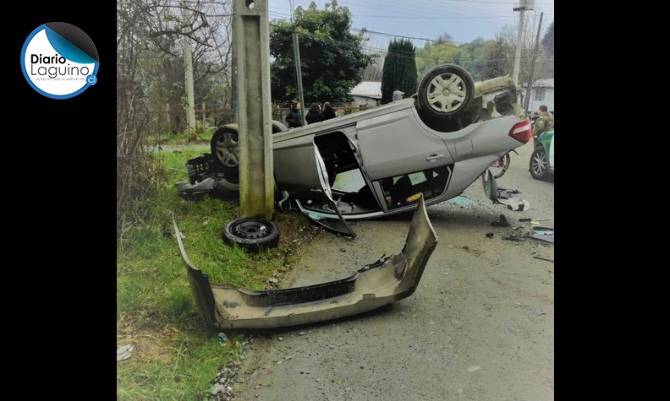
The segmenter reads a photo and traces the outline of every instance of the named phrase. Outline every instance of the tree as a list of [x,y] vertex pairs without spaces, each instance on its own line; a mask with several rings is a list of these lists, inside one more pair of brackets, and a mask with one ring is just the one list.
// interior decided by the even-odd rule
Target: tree
[[552,21],[541,42],[542,46],[542,51],[538,59],[538,78],[549,78],[554,76],[554,22]]
[[486,50],[485,63],[482,79],[488,79],[500,76],[511,74],[511,62],[509,55],[514,51],[504,41],[501,37],[489,43]]
[[447,63],[459,65],[468,71],[475,80],[483,80],[510,73],[507,67],[508,55],[512,54],[507,44],[500,38],[496,40],[486,40],[482,38],[477,38],[472,41],[457,45],[451,42],[436,42],[426,45],[417,51],[417,66],[419,74],[423,75],[432,68],[438,65]]
[[462,49],[453,43],[446,42],[432,44],[428,43],[422,48],[416,51],[417,66],[418,74],[422,76],[430,69],[438,65],[446,63],[459,64],[458,62],[461,58]]
[[184,99],[185,95],[184,70],[180,41],[184,38],[192,40],[195,95],[196,102],[202,101],[212,94],[213,82],[229,81],[231,43],[230,38],[230,2],[205,3],[201,2],[177,2],[169,0],[118,0],[117,5],[117,176],[117,239],[121,238],[127,222],[141,217],[142,210],[134,209],[135,202],[157,187],[154,183],[160,176],[156,159],[150,158],[144,148],[149,135],[159,133],[165,130],[176,131],[182,128],[185,114]]
[[550,25],[541,42],[543,48],[547,54],[549,56],[553,57],[554,53],[554,21]]
[[273,101],[289,101],[297,98],[297,89],[293,51],[292,32],[297,32],[299,36],[303,87],[305,103],[319,101],[344,102],[351,99],[349,92],[361,79],[362,72],[369,62],[370,57],[363,53],[361,46],[364,40],[363,35],[354,35],[350,33],[351,23],[351,15],[348,8],[339,6],[333,1],[320,10],[313,1],[307,9],[299,7],[295,10],[294,22],[279,20],[273,21],[270,36],[270,52],[274,60],[271,66],[271,84]]
[[370,62],[367,66],[363,71],[362,76],[362,81],[373,81],[380,82],[382,79],[384,56],[377,54],[372,54]]
[[404,39],[390,41],[384,63],[382,78],[382,103],[387,103],[391,101],[395,90],[400,90],[407,96],[414,94],[417,89],[417,69],[415,57],[415,48],[411,41]]
[[449,33],[445,33],[441,35],[440,35],[435,42],[436,43],[440,44],[443,43],[453,43],[453,41],[452,37]]

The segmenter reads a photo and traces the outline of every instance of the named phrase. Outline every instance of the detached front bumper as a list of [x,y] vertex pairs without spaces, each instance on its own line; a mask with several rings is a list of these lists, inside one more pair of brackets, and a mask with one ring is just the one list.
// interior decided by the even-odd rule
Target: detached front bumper
[[175,235],[197,305],[208,324],[224,329],[245,329],[274,328],[305,324],[340,318],[369,311],[409,296],[415,291],[428,260],[437,244],[437,237],[428,217],[423,197],[421,198],[410,225],[408,235],[402,251],[398,254],[382,258],[372,264],[366,265],[350,276],[339,280],[301,287],[259,291],[223,285],[210,284],[207,276],[191,263],[185,251],[180,230],[173,218]]

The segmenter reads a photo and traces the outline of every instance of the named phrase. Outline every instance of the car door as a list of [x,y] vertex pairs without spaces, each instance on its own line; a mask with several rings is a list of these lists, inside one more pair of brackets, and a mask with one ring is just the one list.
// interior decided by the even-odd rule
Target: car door
[[549,147],[549,166],[551,170],[554,170],[554,144],[555,132],[552,136],[552,138]]
[[445,142],[438,136],[423,129],[418,123],[411,110],[413,106],[404,109],[394,111],[390,113],[359,121],[357,125],[356,137],[359,145],[363,164],[371,181],[434,168],[452,163],[452,158],[447,149]]

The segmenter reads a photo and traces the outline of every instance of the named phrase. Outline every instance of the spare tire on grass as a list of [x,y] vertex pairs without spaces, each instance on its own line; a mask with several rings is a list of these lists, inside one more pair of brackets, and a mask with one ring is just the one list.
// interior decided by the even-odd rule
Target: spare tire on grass
[[274,222],[261,218],[240,218],[232,221],[226,225],[223,234],[223,238],[224,242],[231,246],[236,245],[240,246],[250,253],[255,253],[259,251],[278,246],[279,232],[278,228]]

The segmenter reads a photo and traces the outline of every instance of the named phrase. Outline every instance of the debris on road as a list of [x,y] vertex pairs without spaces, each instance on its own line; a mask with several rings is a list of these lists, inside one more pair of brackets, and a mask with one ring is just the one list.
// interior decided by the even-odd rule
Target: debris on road
[[135,347],[131,344],[127,344],[117,348],[117,362],[129,359],[132,355]]
[[520,218],[519,221],[522,222],[529,222],[533,225],[538,225],[543,221],[547,221],[550,219],[542,219],[524,218]]
[[517,242],[521,242],[526,240],[526,237],[524,236],[512,234],[502,237],[503,240],[505,240]]
[[461,208],[470,208],[477,205],[477,201],[466,197],[464,196],[458,196],[448,200],[448,204],[449,203],[455,206],[459,206]]
[[542,257],[536,256],[533,257],[536,259],[541,260],[553,263],[554,261],[550,259]]
[[530,207],[530,203],[520,197],[521,192],[515,189],[509,189],[498,187],[489,169],[488,171],[482,175],[482,182],[486,196],[495,204],[502,204],[506,205],[508,209],[515,211],[527,211]]
[[554,232],[553,228],[543,227],[533,227],[533,233],[530,237],[534,239],[554,244]]
[[228,339],[225,333],[221,332],[219,332],[217,336],[219,343],[224,344]]
[[486,237],[489,238],[493,238],[494,234],[495,233],[490,232],[486,234]]
[[237,378],[240,367],[239,363],[233,362],[219,372],[212,383],[213,385],[210,391],[209,401],[227,401],[233,398],[232,385]]
[[491,223],[491,226],[498,227],[510,227],[510,224],[506,218],[505,215],[501,214],[498,221],[495,221]]
[[480,369],[480,366],[474,365],[476,366],[471,366],[467,368],[467,371],[471,373],[472,373]]
[[500,203],[506,204],[508,209],[514,211],[526,211],[530,209],[530,203],[526,200],[519,198],[511,198],[508,200],[503,201]]

